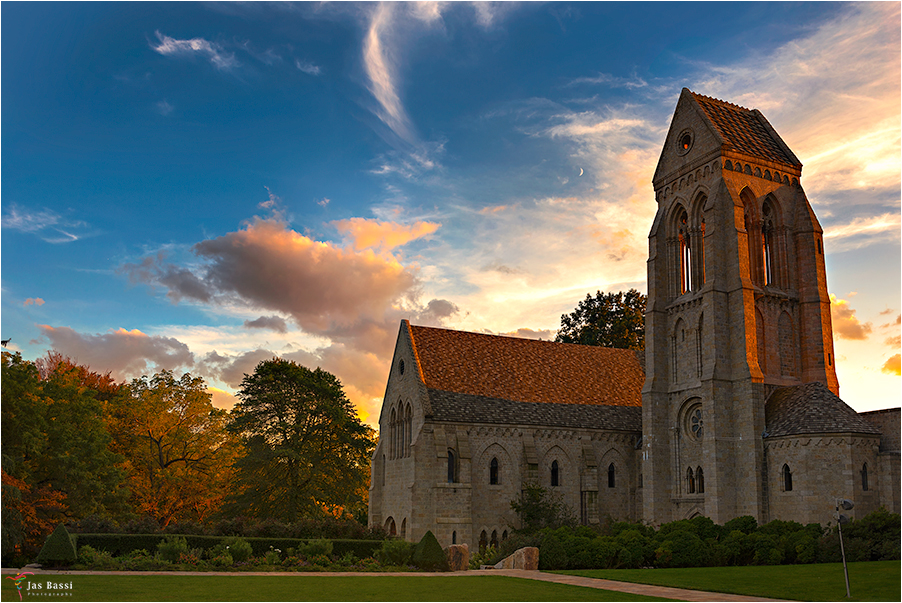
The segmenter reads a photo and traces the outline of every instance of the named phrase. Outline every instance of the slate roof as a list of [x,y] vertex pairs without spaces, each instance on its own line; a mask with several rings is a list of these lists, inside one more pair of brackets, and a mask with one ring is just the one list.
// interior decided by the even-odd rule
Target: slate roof
[[758,110],[751,110],[728,102],[698,94],[690,91],[693,97],[721,136],[725,144],[742,153],[791,166],[801,167],[799,162],[764,117]]
[[766,402],[765,411],[766,430],[769,437],[827,433],[852,433],[872,435],[880,435],[880,431],[872,425],[827,388],[823,383],[813,382],[795,386],[779,388],[772,393]]
[[575,429],[604,429],[608,430],[642,432],[642,409],[635,406],[615,406],[572,404],[547,404],[531,402],[521,402],[429,389],[428,394],[433,413],[432,418],[437,421],[480,423],[499,423],[519,425],[536,425],[544,427],[567,427]]
[[[622,406],[640,408],[644,373],[636,351],[535,340],[408,325],[409,331],[421,377],[428,389],[483,398],[485,403],[501,400],[520,403],[595,406]],[[470,409],[475,402],[463,396],[457,404]],[[534,415],[535,409],[526,414]]]

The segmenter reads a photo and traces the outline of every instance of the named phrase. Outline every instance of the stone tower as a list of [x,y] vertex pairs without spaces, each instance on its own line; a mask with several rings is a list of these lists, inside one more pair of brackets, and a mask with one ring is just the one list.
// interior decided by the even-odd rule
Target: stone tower
[[799,182],[802,165],[760,112],[682,90],[653,180],[658,208],[649,236],[648,301],[646,320],[646,378],[642,395],[643,419],[642,472],[644,519],[656,524],[701,514],[721,523],[746,514],[765,522],[769,518],[766,467],[764,459],[765,400],[776,388],[821,381],[837,396],[829,297],[827,292],[821,228]]

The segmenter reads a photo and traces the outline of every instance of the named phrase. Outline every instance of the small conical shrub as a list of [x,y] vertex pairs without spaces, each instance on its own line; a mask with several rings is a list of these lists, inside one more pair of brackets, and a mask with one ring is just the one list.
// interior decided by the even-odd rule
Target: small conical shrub
[[414,549],[412,557],[412,561],[414,565],[421,569],[429,571],[448,571],[449,568],[446,555],[433,533],[428,530]]
[[36,561],[41,564],[54,566],[59,565],[67,565],[73,563],[77,560],[77,556],[76,549],[71,536],[64,525],[60,524],[48,538],[37,557]]

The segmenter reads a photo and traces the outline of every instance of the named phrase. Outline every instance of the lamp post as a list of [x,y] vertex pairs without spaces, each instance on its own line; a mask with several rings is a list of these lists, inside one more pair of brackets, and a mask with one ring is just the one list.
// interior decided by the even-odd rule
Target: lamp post
[[851,520],[845,515],[839,513],[840,509],[848,511],[854,507],[854,503],[852,501],[845,499],[835,499],[836,509],[837,513],[835,517],[838,522],[838,527],[840,544],[844,570],[845,582],[847,594],[847,598],[851,598],[848,572],[842,536],[842,525],[849,522]]

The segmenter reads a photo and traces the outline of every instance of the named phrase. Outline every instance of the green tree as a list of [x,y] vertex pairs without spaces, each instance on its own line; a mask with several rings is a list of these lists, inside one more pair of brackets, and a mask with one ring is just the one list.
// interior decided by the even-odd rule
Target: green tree
[[510,502],[511,509],[515,512],[520,525],[514,529],[521,533],[533,533],[544,528],[558,528],[564,526],[575,526],[577,522],[573,511],[564,503],[560,495],[535,484],[526,484],[523,489],[519,498]]
[[589,293],[571,314],[562,315],[560,328],[554,341],[626,349],[643,350],[645,346],[645,316],[647,296],[632,288],[628,292],[606,293],[597,292],[594,298]]
[[152,516],[164,527],[174,520],[190,520],[203,521],[218,509],[230,485],[231,467],[237,452],[237,439],[226,430],[227,412],[214,407],[204,381],[187,373],[176,379],[171,371],[165,370],[149,378],[134,379],[127,389],[129,395],[110,406],[110,429],[114,438],[114,448],[127,459],[128,482],[134,508],[139,513]]
[[318,515],[338,507],[349,513],[364,504],[370,456],[375,445],[373,431],[360,422],[338,379],[322,369],[312,370],[290,361],[275,358],[259,363],[252,375],[245,375],[238,395],[240,400],[231,413],[228,429],[239,436],[245,448],[236,463],[236,492],[228,509],[244,514],[293,521],[303,516]]

